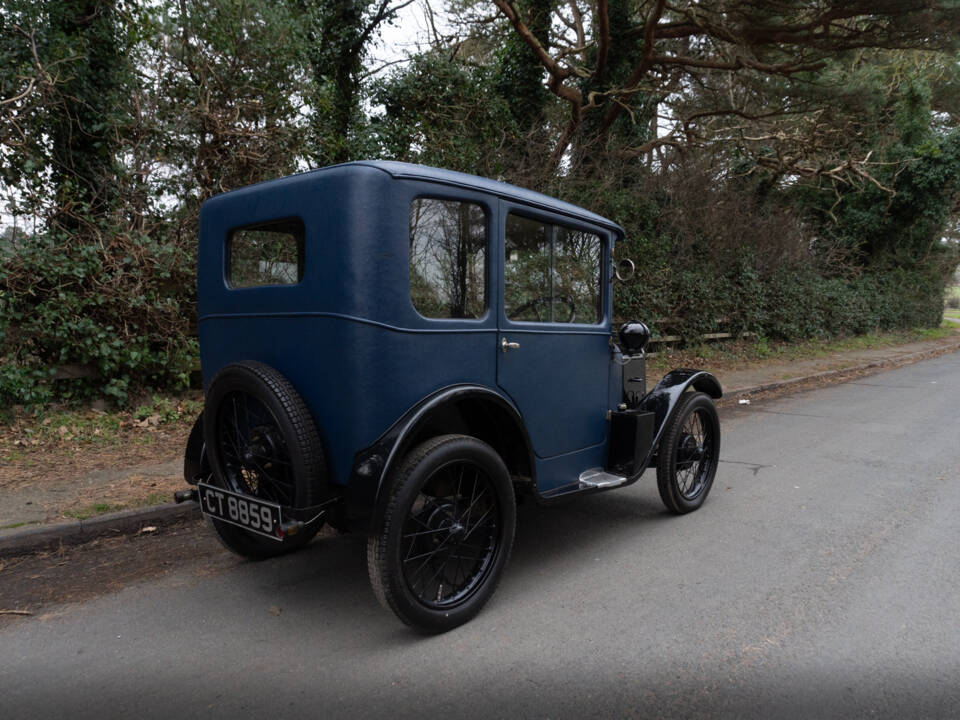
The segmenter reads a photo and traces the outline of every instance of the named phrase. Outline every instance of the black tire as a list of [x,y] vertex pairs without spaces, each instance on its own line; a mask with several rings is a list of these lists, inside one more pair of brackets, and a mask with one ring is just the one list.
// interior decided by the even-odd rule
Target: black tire
[[711,398],[704,393],[695,392],[682,395],[660,443],[657,465],[657,477],[659,494],[667,509],[677,514],[684,514],[698,509],[704,502],[711,489],[718,465],[720,446],[720,425],[715,406]]
[[379,602],[410,626],[428,635],[448,631],[472,619],[494,593],[510,554],[516,527],[516,500],[509,473],[501,458],[490,446],[471,436],[445,435],[428,440],[410,452],[391,476],[388,501],[380,525],[368,541],[367,558],[370,581]]
[[[206,396],[204,414],[204,438],[212,472],[211,482],[226,489],[292,507],[308,507],[317,503],[320,489],[326,482],[326,464],[320,440],[309,411],[290,383],[274,368],[258,362],[245,362],[226,366],[213,378]],[[223,544],[234,553],[253,559],[264,559],[278,556],[300,548],[310,542],[322,523],[316,523],[281,541],[268,538],[211,517],[211,522]]]

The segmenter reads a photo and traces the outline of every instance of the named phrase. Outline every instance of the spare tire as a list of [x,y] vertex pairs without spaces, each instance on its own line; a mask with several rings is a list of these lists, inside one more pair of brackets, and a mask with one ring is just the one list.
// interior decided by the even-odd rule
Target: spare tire
[[[247,361],[226,366],[217,373],[207,390],[204,413],[204,439],[212,473],[211,482],[225,489],[289,507],[304,508],[317,504],[326,482],[326,464],[319,435],[305,403],[287,379],[274,368],[259,362]],[[321,522],[310,524],[295,535],[278,541],[214,518],[210,519],[220,539],[231,550],[248,558],[263,559],[283,554],[304,546],[318,532]]]

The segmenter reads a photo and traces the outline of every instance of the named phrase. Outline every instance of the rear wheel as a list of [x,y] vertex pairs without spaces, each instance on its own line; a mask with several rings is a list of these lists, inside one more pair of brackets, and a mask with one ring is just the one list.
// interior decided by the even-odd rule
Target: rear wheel
[[389,499],[381,525],[368,542],[368,569],[373,589],[381,603],[409,625],[425,633],[440,633],[461,625],[476,615],[494,592],[512,548],[516,521],[516,501],[509,474],[500,456],[488,445],[470,436],[448,435],[431,439],[410,452],[393,475]]
[[657,474],[659,494],[666,507],[674,513],[683,514],[697,509],[702,505],[710,491],[716,473],[720,446],[720,426],[714,403],[706,393],[695,392],[682,395],[661,441],[658,451]]
[[[305,404],[289,382],[276,370],[262,363],[251,362],[230,365],[221,370],[212,381],[205,401],[204,422],[204,437],[212,471],[211,482],[225,489],[289,507],[309,507],[317,502],[318,490],[325,481],[325,462],[318,434]],[[255,559],[274,557],[297,549],[309,542],[319,529],[319,523],[306,527],[297,534],[282,540],[274,540],[211,517],[213,526],[222,542],[231,550],[241,555]]]

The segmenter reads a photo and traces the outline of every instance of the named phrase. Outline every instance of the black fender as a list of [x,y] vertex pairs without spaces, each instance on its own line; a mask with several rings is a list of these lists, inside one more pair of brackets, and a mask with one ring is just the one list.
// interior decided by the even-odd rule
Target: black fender
[[715,399],[722,397],[722,387],[714,375],[705,371],[689,369],[677,369],[669,372],[660,380],[654,388],[641,399],[638,409],[653,412],[655,416],[655,434],[651,449],[651,455],[656,449],[665,428],[672,417],[681,395],[692,385],[695,390],[703,392]]
[[[457,385],[444,388],[424,398],[408,410],[369,447],[357,453],[345,492],[347,514],[352,522],[371,523],[370,527],[375,527],[387,489],[389,473],[400,464],[407,452],[429,435],[460,432],[478,437],[497,449],[512,473],[528,475],[535,482],[533,449],[519,410],[508,399],[488,387],[477,385]],[[475,432],[476,412],[484,414],[484,432]]]
[[189,436],[184,455],[183,475],[186,482],[192,485],[197,484],[199,478],[210,474],[209,463],[206,455],[203,431],[203,412],[201,412],[196,419]]

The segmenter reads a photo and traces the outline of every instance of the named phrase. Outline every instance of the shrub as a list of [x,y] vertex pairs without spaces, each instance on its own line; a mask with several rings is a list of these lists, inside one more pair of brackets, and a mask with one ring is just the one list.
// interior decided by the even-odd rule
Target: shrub
[[[615,316],[622,319],[637,318],[649,322],[658,334],[680,334],[689,343],[703,334],[720,330],[736,333],[750,331],[777,341],[853,335],[910,327],[935,327],[939,325],[942,306],[942,281],[937,273],[928,268],[893,268],[868,272],[849,279],[825,276],[812,265],[782,265],[766,276],[753,263],[750,252],[725,260],[719,268],[717,260],[697,266],[695,260],[677,260],[677,266],[648,266],[639,257],[637,278],[630,283],[615,285]],[[658,320],[669,320],[669,326],[659,327]]]
[[[90,244],[56,233],[42,233],[21,242],[16,251],[0,263],[0,404],[45,402],[52,398],[73,399],[102,394],[122,403],[134,389],[150,387],[172,389],[186,385],[197,357],[196,341],[189,336],[194,282],[192,257],[175,243],[161,243],[148,237],[114,234],[100,244]],[[85,366],[94,376],[81,380],[53,380],[56,367],[65,365]]]

